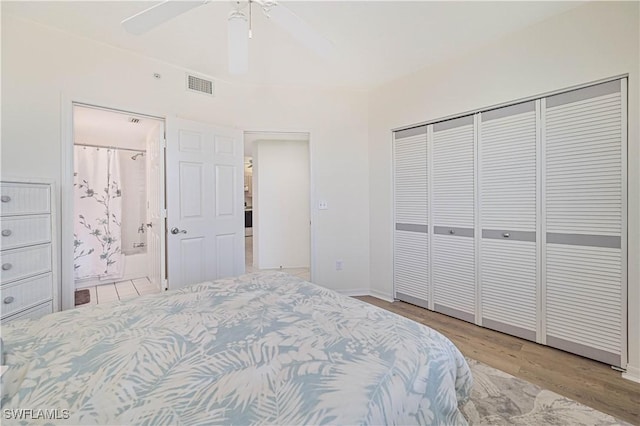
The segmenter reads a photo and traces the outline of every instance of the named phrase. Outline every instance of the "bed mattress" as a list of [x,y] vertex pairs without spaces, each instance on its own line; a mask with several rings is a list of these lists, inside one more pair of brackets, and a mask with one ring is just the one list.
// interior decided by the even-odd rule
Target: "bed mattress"
[[283,273],[268,272],[202,283],[175,291],[140,297],[111,304],[84,307],[49,315],[38,320],[16,321],[2,327],[8,370],[3,377],[2,396],[3,424],[17,423],[19,417],[26,423],[49,423],[90,424],[329,424],[466,424],[459,408],[469,397],[473,379],[467,364],[457,348],[440,333],[406,318]]

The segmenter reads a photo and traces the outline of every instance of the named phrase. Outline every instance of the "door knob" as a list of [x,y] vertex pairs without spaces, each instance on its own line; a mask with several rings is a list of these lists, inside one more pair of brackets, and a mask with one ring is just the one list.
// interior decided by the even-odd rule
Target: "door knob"
[[7,237],[12,235],[12,231],[9,229],[5,229],[1,231],[2,236],[3,236]]
[[3,300],[4,304],[10,304],[15,300],[13,296],[9,296],[7,297]]
[[175,235],[181,233],[185,234],[188,232],[185,230],[181,230],[176,227],[175,227],[171,229],[170,232]]
[[12,264],[10,263],[6,263],[2,264],[2,270],[7,271],[11,269],[12,268]]
[[6,195],[4,195],[0,197],[1,201],[4,203],[9,202],[11,201],[11,197]]

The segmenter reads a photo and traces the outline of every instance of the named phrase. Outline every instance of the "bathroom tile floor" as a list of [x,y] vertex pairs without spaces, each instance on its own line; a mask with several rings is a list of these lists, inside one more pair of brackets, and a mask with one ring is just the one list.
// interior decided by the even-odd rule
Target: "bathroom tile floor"
[[104,303],[127,299],[136,296],[156,293],[160,293],[160,289],[155,287],[146,277],[132,280],[123,281],[99,285],[100,286],[86,287],[90,292],[90,301],[88,304],[78,305],[79,307]]

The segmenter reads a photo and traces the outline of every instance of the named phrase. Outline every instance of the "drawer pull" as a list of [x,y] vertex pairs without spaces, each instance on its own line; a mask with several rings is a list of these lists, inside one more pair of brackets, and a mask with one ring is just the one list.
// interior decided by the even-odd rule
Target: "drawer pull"
[[3,229],[1,235],[2,233],[2,236],[6,237],[11,236],[12,232],[12,231],[8,229]]
[[449,234],[454,235],[455,234],[455,230],[451,229],[449,230]]
[[0,197],[0,200],[4,203],[9,202],[11,201],[11,197],[6,195],[4,195]]
[[505,238],[509,238],[510,236],[510,234],[508,233],[503,233],[503,237]]
[[4,299],[4,304],[10,304],[15,300],[13,296],[9,296],[5,298]]
[[10,263],[6,263],[2,264],[2,270],[7,271],[11,269],[12,268],[12,264]]

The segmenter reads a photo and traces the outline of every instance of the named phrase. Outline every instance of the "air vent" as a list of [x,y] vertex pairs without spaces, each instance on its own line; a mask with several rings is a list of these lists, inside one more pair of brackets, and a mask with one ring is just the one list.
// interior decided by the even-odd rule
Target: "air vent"
[[202,78],[189,74],[187,74],[187,88],[188,90],[213,96],[214,92],[214,86],[213,81]]
[[136,124],[140,122],[140,119],[133,117],[129,117],[128,120],[131,123]]

